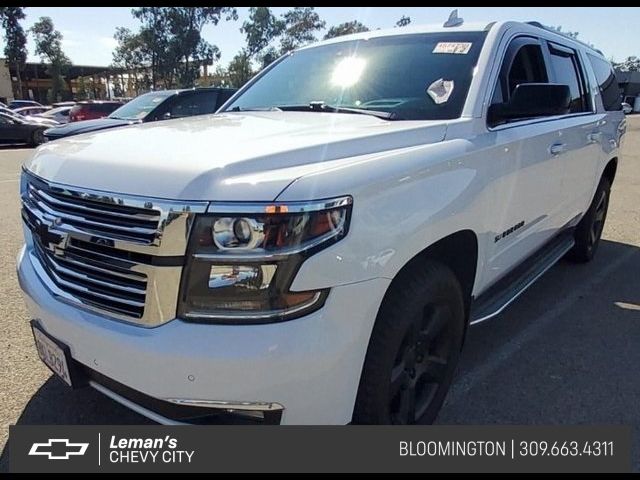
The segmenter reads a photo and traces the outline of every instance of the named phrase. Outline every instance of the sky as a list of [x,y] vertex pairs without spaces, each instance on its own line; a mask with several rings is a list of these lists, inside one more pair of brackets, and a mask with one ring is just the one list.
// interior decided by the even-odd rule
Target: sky
[[[468,22],[485,22],[505,20],[538,21],[547,25],[561,26],[564,31],[579,31],[579,39],[593,44],[602,51],[606,57],[619,61],[633,55],[640,57],[640,7],[631,7],[459,7],[459,16]],[[27,29],[42,16],[51,16],[55,26],[64,35],[63,48],[74,64],[105,66],[111,63],[113,50],[116,43],[113,37],[116,27],[123,26],[136,30],[139,22],[131,16],[131,7],[28,7],[25,12],[27,16],[22,25]],[[372,29],[393,27],[396,21],[404,15],[411,17],[413,24],[441,24],[446,20],[451,10],[456,7],[316,7],[317,11],[329,26],[357,19]],[[225,65],[244,45],[244,37],[239,30],[248,13],[248,7],[238,7],[239,21],[222,22],[216,26],[208,25],[203,32],[204,39],[218,46],[222,54],[220,64]],[[28,45],[29,61],[39,61],[34,52],[34,46],[31,38]],[[275,14],[279,15],[292,7],[272,7]],[[0,39],[0,49],[5,47]]]

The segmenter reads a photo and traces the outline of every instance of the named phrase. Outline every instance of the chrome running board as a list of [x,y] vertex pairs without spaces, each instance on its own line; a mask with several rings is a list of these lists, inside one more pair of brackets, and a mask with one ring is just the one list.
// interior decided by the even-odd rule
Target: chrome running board
[[573,228],[557,236],[537,251],[530,257],[484,292],[477,298],[473,300],[470,313],[470,325],[478,324],[496,316],[503,311],[568,252],[574,245]]

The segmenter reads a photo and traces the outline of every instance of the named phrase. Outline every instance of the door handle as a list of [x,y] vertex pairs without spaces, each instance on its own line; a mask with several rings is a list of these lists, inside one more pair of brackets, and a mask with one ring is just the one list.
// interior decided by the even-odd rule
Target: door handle
[[558,155],[565,152],[566,150],[566,144],[562,143],[555,143],[557,144],[553,144],[549,147],[549,151],[551,155]]

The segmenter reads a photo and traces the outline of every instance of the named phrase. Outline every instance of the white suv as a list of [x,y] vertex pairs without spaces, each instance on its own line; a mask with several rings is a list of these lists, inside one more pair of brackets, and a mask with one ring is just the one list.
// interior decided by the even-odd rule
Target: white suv
[[433,422],[450,386],[467,327],[497,314],[562,256],[585,262],[593,257],[601,235],[625,126],[618,86],[609,62],[595,49],[534,24],[508,22],[435,28],[411,27],[346,36],[305,47],[276,61],[236,94],[217,115],[134,126],[65,139],[40,147],[24,167],[21,188],[26,244],[20,254],[18,271],[33,320],[34,335],[41,358],[71,386],[89,385],[146,416],[162,423],[199,423],[235,420],[285,424],[418,423]]

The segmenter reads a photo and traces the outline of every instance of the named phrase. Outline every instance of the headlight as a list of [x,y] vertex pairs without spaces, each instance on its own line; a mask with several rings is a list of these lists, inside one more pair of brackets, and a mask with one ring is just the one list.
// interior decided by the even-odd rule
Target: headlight
[[305,315],[321,307],[329,293],[327,289],[302,292],[291,292],[290,287],[300,266],[307,257],[343,238],[347,234],[352,201],[350,196],[309,203],[265,204],[241,204],[211,205],[209,211],[214,212],[197,216],[190,238],[187,264],[183,277],[178,314],[184,320],[224,323],[262,323],[286,320]]

